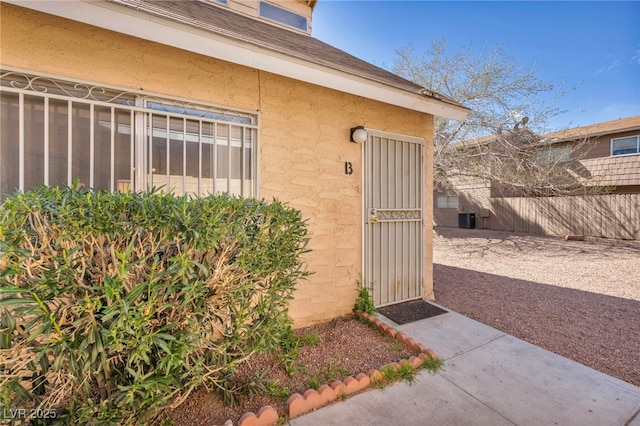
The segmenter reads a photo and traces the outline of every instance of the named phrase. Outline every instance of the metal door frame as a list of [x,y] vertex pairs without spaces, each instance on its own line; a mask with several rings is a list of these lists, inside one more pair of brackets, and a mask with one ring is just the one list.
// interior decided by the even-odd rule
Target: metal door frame
[[[362,273],[363,285],[373,291],[374,282],[368,282],[372,272],[368,268],[372,261],[373,252],[372,229],[369,225],[370,221],[370,215],[368,203],[368,199],[371,194],[372,186],[371,166],[367,161],[367,154],[375,137],[391,139],[420,145],[419,176],[421,222],[418,245],[416,249],[418,272],[420,276],[418,288],[418,295],[401,300],[397,300],[387,303],[376,303],[376,307],[381,307],[406,301],[422,299],[424,294],[425,264],[425,224],[424,220],[425,214],[425,172],[424,167],[425,159],[424,138],[370,129],[366,128],[367,138],[363,145],[361,154],[362,158],[362,248]],[[372,294],[375,302],[377,296]]]

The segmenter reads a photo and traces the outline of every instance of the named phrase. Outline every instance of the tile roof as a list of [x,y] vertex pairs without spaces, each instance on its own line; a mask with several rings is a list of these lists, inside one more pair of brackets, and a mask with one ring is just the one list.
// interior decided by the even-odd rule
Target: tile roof
[[125,0],[107,0],[113,3],[132,8],[152,15],[184,24],[222,36],[318,65],[347,73],[399,89],[456,106],[466,108],[451,98],[441,95],[347,53],[308,35],[283,28],[237,13],[216,5],[196,0],[179,1]]

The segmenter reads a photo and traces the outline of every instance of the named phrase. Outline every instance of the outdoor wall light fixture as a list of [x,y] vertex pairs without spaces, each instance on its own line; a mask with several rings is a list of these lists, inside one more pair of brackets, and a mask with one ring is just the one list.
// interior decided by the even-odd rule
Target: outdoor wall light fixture
[[350,142],[352,142],[360,144],[364,143],[366,141],[367,135],[366,129],[362,126],[357,126],[350,129]]

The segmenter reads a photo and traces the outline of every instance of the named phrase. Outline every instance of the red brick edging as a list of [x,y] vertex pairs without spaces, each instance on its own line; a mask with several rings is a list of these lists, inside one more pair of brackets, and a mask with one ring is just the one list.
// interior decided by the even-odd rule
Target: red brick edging
[[[291,395],[287,402],[288,417],[292,419],[314,410],[338,399],[365,389],[378,380],[382,379],[382,374],[379,370],[371,369],[367,374],[359,373],[354,377],[350,376],[342,380],[338,380],[330,385],[322,385],[318,390],[308,389],[302,396],[298,393]],[[397,331],[374,316],[363,312],[356,312],[356,316],[369,322],[387,334],[402,342],[413,350],[420,352],[418,356],[414,356],[380,368],[383,370],[390,367],[397,369],[409,364],[414,369],[419,367],[425,358],[437,359],[435,352],[406,335]],[[279,416],[276,410],[270,406],[264,406],[256,414],[252,412],[247,413],[240,418],[237,426],[271,426],[277,424],[279,420]]]

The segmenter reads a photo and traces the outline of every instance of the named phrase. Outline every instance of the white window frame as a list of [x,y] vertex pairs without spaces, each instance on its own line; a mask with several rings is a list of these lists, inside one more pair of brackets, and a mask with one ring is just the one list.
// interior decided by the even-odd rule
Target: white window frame
[[459,209],[459,195],[436,195],[436,208],[445,209]]
[[[632,155],[636,155],[640,154],[640,135],[631,135],[633,136],[628,136],[616,138],[612,138],[611,140],[610,147],[610,156],[615,157]],[[614,145],[616,141],[627,139],[632,139],[635,138],[636,142],[636,148],[635,152],[629,153],[619,154],[615,154],[614,151]]]
[[[185,124],[182,136],[183,143],[182,176],[172,176],[177,179],[182,179],[182,188],[173,186],[176,194],[187,193],[199,196],[212,192],[226,192],[247,197],[258,197],[258,158],[259,112],[235,109],[179,98],[114,87],[98,86],[90,82],[73,80],[3,67],[0,71],[0,85],[1,91],[18,97],[18,135],[15,148],[18,152],[18,190],[25,192],[25,169],[31,165],[25,163],[25,128],[30,124],[25,122],[25,99],[31,100],[41,98],[44,124],[40,130],[44,135],[42,156],[44,160],[42,183],[49,185],[49,158],[50,152],[49,101],[67,102],[68,134],[66,161],[68,165],[66,184],[71,185],[77,177],[72,173],[73,151],[72,123],[79,119],[72,108],[85,108],[89,113],[89,153],[88,181],[83,183],[93,189],[96,163],[96,128],[111,133],[109,184],[107,190],[112,191],[131,189],[138,190],[151,190],[153,176],[149,174],[152,136],[147,124],[155,117],[165,117],[180,120]],[[213,191],[203,191],[202,144],[210,144],[211,156],[215,157],[218,147],[224,145],[240,149],[240,182],[232,188],[231,177],[232,163],[227,164],[226,187],[216,186],[218,163],[212,161],[208,170],[213,176]],[[114,172],[114,138],[118,136],[122,142],[123,135],[129,135],[130,141],[129,149],[131,157],[127,167],[131,169],[129,179],[116,179]],[[187,190],[186,147],[188,143],[198,143],[197,175],[197,191],[194,184]],[[228,139],[217,139],[216,133],[207,139],[202,130],[203,124],[218,129],[221,125],[229,128]],[[97,119],[94,110],[110,111],[110,121]],[[130,117],[128,124],[115,125],[114,118],[118,114]],[[239,129],[241,136],[239,142],[231,137],[231,128]],[[195,133],[186,131],[186,122],[200,129]],[[153,106],[159,104],[167,106],[167,111],[161,111]],[[231,150],[227,148],[228,160],[231,161]]]
[[[260,1],[258,7],[258,13],[260,17],[275,23],[277,23],[291,29],[308,33],[309,29],[309,19],[305,16],[300,14],[265,1]],[[304,20],[304,29],[302,26],[298,26],[289,22],[288,18]]]

